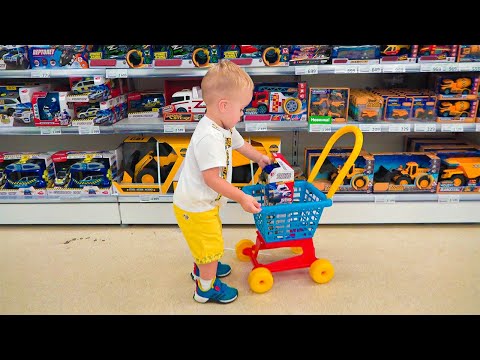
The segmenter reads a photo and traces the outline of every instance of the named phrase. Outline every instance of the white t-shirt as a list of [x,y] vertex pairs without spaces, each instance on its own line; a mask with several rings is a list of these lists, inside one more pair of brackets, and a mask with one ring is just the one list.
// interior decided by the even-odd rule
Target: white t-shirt
[[230,130],[224,129],[219,126],[205,115],[198,123],[189,143],[176,189],[173,198],[173,203],[180,208],[186,211],[193,212],[201,212],[210,210],[217,206],[223,206],[229,200],[206,185],[203,178],[202,171],[219,166],[219,176],[231,183],[232,175],[232,149],[237,149],[244,145],[244,139],[234,127]]

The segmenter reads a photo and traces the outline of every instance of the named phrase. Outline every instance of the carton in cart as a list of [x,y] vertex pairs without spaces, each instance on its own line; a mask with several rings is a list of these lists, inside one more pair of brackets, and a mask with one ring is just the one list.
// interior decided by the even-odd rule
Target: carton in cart
[[274,162],[264,168],[265,184],[265,205],[274,205],[278,204],[291,203],[293,202],[294,188],[294,170],[282,155],[278,153],[273,154]]

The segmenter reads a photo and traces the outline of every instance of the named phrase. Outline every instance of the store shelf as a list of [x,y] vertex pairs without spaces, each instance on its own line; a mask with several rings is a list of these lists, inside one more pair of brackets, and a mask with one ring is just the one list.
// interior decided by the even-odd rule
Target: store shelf
[[[251,75],[305,75],[328,74],[385,73],[399,73],[438,72],[480,71],[480,62],[461,63],[445,62],[436,62],[430,63],[424,62],[422,63],[390,64],[383,63],[381,64],[343,64],[309,65],[270,67],[245,67],[245,70]],[[128,78],[167,77],[203,77],[209,68],[183,68],[173,67],[171,68],[115,69],[92,68],[86,69],[46,69],[24,70],[0,70],[0,78],[63,78],[71,76],[105,76],[111,78],[119,77]]]

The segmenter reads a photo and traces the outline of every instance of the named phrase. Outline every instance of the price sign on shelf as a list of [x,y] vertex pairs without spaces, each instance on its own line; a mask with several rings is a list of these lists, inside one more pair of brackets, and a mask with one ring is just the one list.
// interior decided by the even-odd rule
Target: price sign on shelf
[[245,131],[250,132],[257,132],[268,131],[268,127],[267,123],[245,123]]
[[41,135],[61,135],[61,128],[59,127],[41,127],[40,130]]
[[318,66],[314,65],[310,65],[308,66],[295,66],[295,75],[313,75],[318,74]]
[[477,123],[476,126],[476,132],[480,132],[480,123]]
[[32,70],[31,73],[31,77],[34,78],[50,78],[51,73],[50,70]]
[[460,68],[458,63],[452,63],[454,64],[449,64],[445,65],[445,71],[450,72],[456,72],[460,71]]
[[382,71],[382,66],[380,65],[369,65],[368,72],[371,73],[381,73]]
[[447,204],[455,203],[459,203],[460,199],[459,195],[438,195],[438,203]]
[[381,125],[379,124],[360,124],[359,127],[362,132],[381,132]]
[[374,197],[376,205],[377,204],[395,204],[395,196],[391,195],[378,195]]
[[185,133],[185,125],[181,125],[165,124],[164,127],[164,132],[167,133]]
[[319,124],[310,124],[309,127],[309,132],[328,132],[328,133],[332,132],[332,128],[331,125]]
[[415,124],[414,127],[414,131],[417,132],[436,132],[436,124]]
[[128,69],[106,69],[106,78],[127,78],[128,76]]
[[480,72],[480,65],[472,65],[471,67],[471,71]]
[[334,69],[334,73],[339,74],[347,74],[358,73],[358,65],[336,65]]
[[161,200],[161,196],[159,195],[141,195],[139,196],[140,202],[159,202]]
[[81,125],[83,126],[78,126],[78,133],[81,135],[85,135],[100,134],[100,128],[99,126],[85,125]]
[[463,124],[442,124],[441,127],[441,131],[444,132],[463,132],[464,130]]
[[411,130],[411,128],[410,124],[390,124],[388,128],[389,132],[410,132]]
[[435,64],[437,65],[432,65],[432,67],[431,71],[434,72],[441,72],[445,71],[445,65],[443,64]]

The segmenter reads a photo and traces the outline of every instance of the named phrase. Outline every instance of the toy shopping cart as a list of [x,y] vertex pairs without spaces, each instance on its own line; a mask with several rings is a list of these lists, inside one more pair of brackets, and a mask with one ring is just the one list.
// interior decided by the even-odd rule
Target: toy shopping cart
[[[256,244],[247,238],[236,243],[236,254],[238,259],[242,261],[252,261],[254,268],[249,274],[248,281],[251,290],[257,293],[265,293],[273,287],[273,272],[309,267],[310,275],[314,281],[321,284],[330,281],[334,274],[334,268],[328,260],[316,257],[312,238],[316,230],[324,208],[332,205],[331,199],[358,156],[363,144],[363,135],[358,127],[350,125],[340,129],[331,136],[314,167],[307,181],[295,181],[293,203],[267,206],[264,199],[265,185],[261,184],[245,186],[241,189],[246,193],[255,197],[262,206],[262,211],[253,215],[257,229]],[[346,133],[353,133],[355,137],[355,145],[350,155],[326,195],[315,187],[312,183],[335,142]],[[288,247],[298,255],[266,264],[260,263],[257,259],[260,250],[280,248]]]

